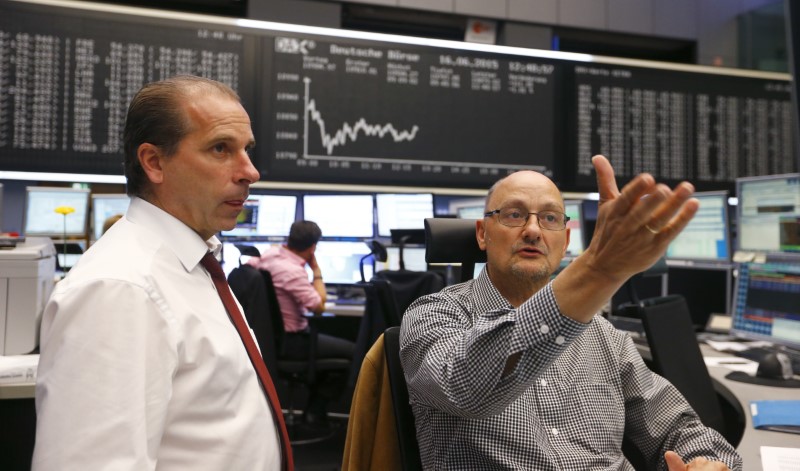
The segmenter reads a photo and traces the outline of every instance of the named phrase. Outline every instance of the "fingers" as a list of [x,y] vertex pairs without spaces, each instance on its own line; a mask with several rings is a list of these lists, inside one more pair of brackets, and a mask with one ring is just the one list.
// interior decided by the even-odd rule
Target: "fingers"
[[681,456],[673,451],[667,451],[665,454],[665,460],[669,471],[685,471],[686,467]]
[[692,469],[703,470],[726,471],[730,471],[726,464],[718,461],[709,461],[708,459],[701,457],[694,458],[689,464],[684,463],[683,458],[673,451],[667,451],[664,456],[669,471],[684,471]]

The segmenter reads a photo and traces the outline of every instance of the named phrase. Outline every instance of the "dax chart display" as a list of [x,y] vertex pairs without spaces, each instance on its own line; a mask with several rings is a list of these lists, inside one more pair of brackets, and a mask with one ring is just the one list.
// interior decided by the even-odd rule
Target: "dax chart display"
[[340,38],[276,36],[264,49],[270,53],[266,66],[269,125],[264,141],[272,145],[261,172],[268,178],[369,183],[376,180],[386,183],[419,185],[472,186],[486,187],[501,176],[520,169],[533,169],[553,176],[556,151],[556,97],[561,67],[546,58],[518,56],[406,44]]

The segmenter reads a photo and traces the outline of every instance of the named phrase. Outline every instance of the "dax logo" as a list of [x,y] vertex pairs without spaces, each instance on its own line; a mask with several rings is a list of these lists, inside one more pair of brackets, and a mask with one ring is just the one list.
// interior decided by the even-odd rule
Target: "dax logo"
[[275,48],[276,52],[296,54],[306,54],[316,46],[315,41],[308,39],[304,39],[281,37],[277,37],[275,41]]

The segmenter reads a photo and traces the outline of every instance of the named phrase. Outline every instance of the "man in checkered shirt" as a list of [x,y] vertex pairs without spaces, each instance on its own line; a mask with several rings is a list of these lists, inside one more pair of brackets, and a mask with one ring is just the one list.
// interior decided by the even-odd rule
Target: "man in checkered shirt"
[[604,156],[593,157],[601,200],[595,232],[589,248],[550,281],[565,253],[570,235],[559,190],[547,176],[531,171],[516,172],[494,184],[486,199],[486,216],[475,225],[479,247],[487,251],[488,264],[478,278],[417,300],[405,314],[401,330],[401,357],[416,421],[417,436],[425,469],[447,470],[498,469],[552,470],[634,469],[621,450],[623,435],[634,442],[647,461],[647,469],[677,470],[692,469],[742,469],[741,458],[719,433],[704,426],[684,398],[669,382],[648,370],[630,339],[596,314],[629,277],[648,268],[663,255],[670,241],[682,230],[698,209],[691,184],[683,182],[673,190],[643,173],[618,192],[612,167]]

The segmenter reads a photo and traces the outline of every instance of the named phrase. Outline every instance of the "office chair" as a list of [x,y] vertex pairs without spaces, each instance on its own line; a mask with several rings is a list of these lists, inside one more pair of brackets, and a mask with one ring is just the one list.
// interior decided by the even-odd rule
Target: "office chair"
[[283,355],[285,334],[283,320],[270,273],[248,265],[243,265],[234,269],[227,278],[234,294],[242,305],[246,319],[254,333],[271,376],[288,382],[288,414],[286,420],[293,446],[318,442],[331,437],[334,431],[318,436],[300,438],[295,422],[294,392],[297,385],[303,385],[310,389],[314,386],[317,373],[323,371],[349,371],[352,360],[344,358],[317,358],[317,344],[318,326],[315,318],[309,318],[309,333],[310,345],[307,359],[288,359]]
[[244,256],[259,258],[261,254],[259,250],[255,246],[243,244],[234,244],[234,247],[240,252],[239,259],[239,264],[241,267],[242,263],[241,257]]
[[395,305],[394,309],[388,309],[383,312],[388,315],[386,327],[399,326],[403,315],[409,306],[417,299],[422,296],[440,291],[445,286],[445,282],[440,274],[432,271],[416,271],[402,269],[398,270],[383,270],[376,273],[371,280],[372,283],[384,282],[388,287]]
[[705,425],[718,431],[735,446],[741,437],[729,431],[724,419],[722,408],[706,366],[697,340],[687,303],[682,295],[670,295],[662,297],[652,298],[641,301],[639,310],[653,362],[653,370],[671,382],[684,396]]
[[467,281],[473,277],[475,263],[486,263],[486,254],[478,245],[476,237],[476,223],[475,219],[427,218],[424,220],[426,247],[426,263],[461,263],[461,272],[460,281]]
[[387,329],[384,334],[384,345],[392,399],[392,407],[394,412],[401,457],[402,470],[407,471],[417,471],[422,469],[419,447],[417,440],[413,412],[409,402],[408,390],[400,360],[399,327],[395,326]]

